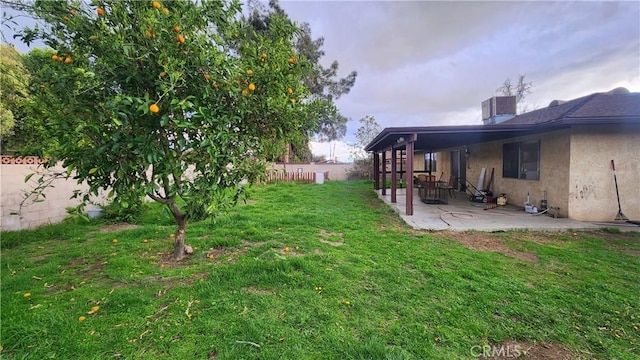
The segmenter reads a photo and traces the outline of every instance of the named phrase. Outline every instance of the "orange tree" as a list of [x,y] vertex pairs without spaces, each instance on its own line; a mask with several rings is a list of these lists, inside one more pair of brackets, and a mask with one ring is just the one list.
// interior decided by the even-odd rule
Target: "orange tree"
[[243,184],[250,183],[264,173],[266,158],[273,158],[293,136],[304,134],[304,129],[311,127],[304,102],[309,93],[300,81],[310,70],[309,63],[295,54],[293,40],[298,28],[284,17],[275,18],[268,37],[259,34],[245,35],[252,29],[242,20],[240,3],[233,1],[149,1],[127,0],[97,1],[46,1],[23,4],[23,8],[46,25],[42,28],[25,28],[20,33],[25,43],[40,38],[56,52],[51,58],[58,71],[45,81],[61,107],[60,111],[49,115],[47,129],[58,145],[50,150],[53,160],[61,160],[71,176],[89,185],[90,191],[82,197],[85,201],[104,188],[123,207],[145,195],[166,206],[177,223],[173,256],[177,260],[184,258],[186,225],[189,219],[201,218],[236,201],[241,194]]

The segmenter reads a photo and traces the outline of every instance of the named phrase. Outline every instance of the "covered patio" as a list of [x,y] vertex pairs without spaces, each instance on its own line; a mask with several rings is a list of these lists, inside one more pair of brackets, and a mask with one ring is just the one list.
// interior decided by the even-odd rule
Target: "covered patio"
[[[502,125],[498,124],[490,126],[480,125],[449,126],[411,127],[385,128],[364,150],[373,153],[373,161],[374,187],[382,196],[386,196],[389,190],[389,200],[391,204],[398,204],[398,195],[401,195],[404,206],[404,215],[409,216],[414,215],[414,197],[408,195],[414,193],[414,154],[417,149],[432,153],[445,149],[468,146],[475,144],[527,135],[541,130],[533,125],[523,124]],[[398,189],[398,154],[406,153],[406,167],[401,173],[406,173],[406,189]],[[386,169],[387,160],[390,160],[390,172]],[[386,157],[390,151],[390,159]],[[390,178],[386,177],[388,172],[390,173]]]
[[406,208],[407,188],[396,189],[397,197],[395,202],[391,202],[391,194],[382,195],[382,190],[375,191],[379,197],[394,209],[405,222],[415,229],[463,231],[471,230],[488,231],[502,231],[518,229],[553,231],[582,230],[590,230],[602,228],[603,224],[597,224],[572,220],[565,218],[555,218],[547,214],[535,215],[524,212],[521,207],[509,205],[486,209],[486,204],[478,203],[469,201],[469,195],[463,192],[457,192],[454,197],[450,197],[447,204],[426,204],[420,201],[418,190],[413,188],[411,198],[414,204],[414,213],[411,217],[405,213]]

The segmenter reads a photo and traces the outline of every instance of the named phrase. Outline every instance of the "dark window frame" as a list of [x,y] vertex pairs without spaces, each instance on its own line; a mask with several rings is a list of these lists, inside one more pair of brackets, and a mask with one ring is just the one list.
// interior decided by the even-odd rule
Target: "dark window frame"
[[[437,171],[437,153],[433,152],[425,152],[424,157],[424,171],[429,172],[433,172]],[[431,159],[430,157],[431,154]]]
[[529,140],[509,143],[504,143],[502,148],[503,154],[503,178],[509,178],[525,180],[531,180],[540,181],[540,168],[541,140]]

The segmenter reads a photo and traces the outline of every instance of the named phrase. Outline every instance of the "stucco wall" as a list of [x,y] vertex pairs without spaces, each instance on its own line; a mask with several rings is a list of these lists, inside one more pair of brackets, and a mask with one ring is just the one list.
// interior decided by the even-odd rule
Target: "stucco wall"
[[[546,192],[548,206],[559,207],[560,216],[582,221],[613,221],[618,211],[611,161],[615,159],[621,200],[622,211],[629,219],[640,219],[640,125],[613,126],[583,126],[576,128],[470,146],[470,155],[468,159],[467,180],[476,187],[481,168],[486,168],[486,182],[489,179],[491,168],[495,168],[493,189],[495,196],[505,192],[510,204],[522,207],[529,192],[531,202],[538,207]],[[527,180],[502,178],[502,144],[507,142],[540,140],[540,180]],[[445,172],[443,179],[448,179],[450,172],[450,151],[455,149],[448,149],[437,155],[441,165],[438,174]]]
[[[17,212],[24,197],[24,192],[33,190],[39,175],[34,175],[27,184],[23,181],[28,174],[44,171],[41,166],[30,164],[9,164],[3,163],[0,167],[0,214],[0,230],[16,230],[36,227],[45,224],[50,224],[59,222],[67,215],[66,208],[76,206],[81,202],[77,199],[70,199],[75,189],[86,190],[86,186],[78,185],[75,180],[56,180],[51,184],[55,187],[47,189],[44,193],[47,197],[41,202],[27,201],[19,215],[11,214]],[[58,165],[52,170],[63,171],[62,167]]]
[[640,219],[640,124],[621,126],[593,126],[576,128],[571,131],[571,173],[569,181],[569,216],[573,219],[585,221],[610,221],[614,220],[618,210],[611,160],[615,160],[622,211],[628,218],[636,220]]
[[[570,133],[567,129],[553,132],[510,139],[506,141],[497,141],[469,146],[470,155],[467,160],[467,166],[466,173],[467,179],[473,186],[477,186],[479,176],[482,168],[486,168],[485,183],[488,183],[491,173],[491,169],[494,168],[493,193],[497,196],[504,192],[510,204],[523,207],[529,193],[530,201],[538,207],[545,194],[548,201],[548,206],[559,207],[559,215],[565,217],[569,216],[568,200],[570,147],[569,143]],[[507,142],[540,140],[540,180],[530,180],[503,178],[502,173],[502,145]],[[440,165],[438,175],[444,171],[443,179],[448,179],[450,175],[450,150],[465,150],[464,149],[449,149],[438,154]],[[469,187],[470,192],[474,189]]]
[[346,164],[329,164],[307,163],[274,163],[271,168],[281,171],[286,168],[286,171],[291,172],[329,172],[329,180],[347,180],[347,173],[354,165],[350,163]]

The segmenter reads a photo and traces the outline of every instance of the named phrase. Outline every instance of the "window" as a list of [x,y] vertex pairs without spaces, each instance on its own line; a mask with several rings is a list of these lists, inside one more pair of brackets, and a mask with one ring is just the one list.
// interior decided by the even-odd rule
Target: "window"
[[427,152],[426,154],[425,152],[425,164],[424,168],[426,172],[435,172],[436,170],[436,166],[437,162],[436,157],[436,153],[431,153]]
[[517,142],[503,144],[503,178],[510,178],[532,180],[539,180],[540,176],[540,140],[535,141]]

